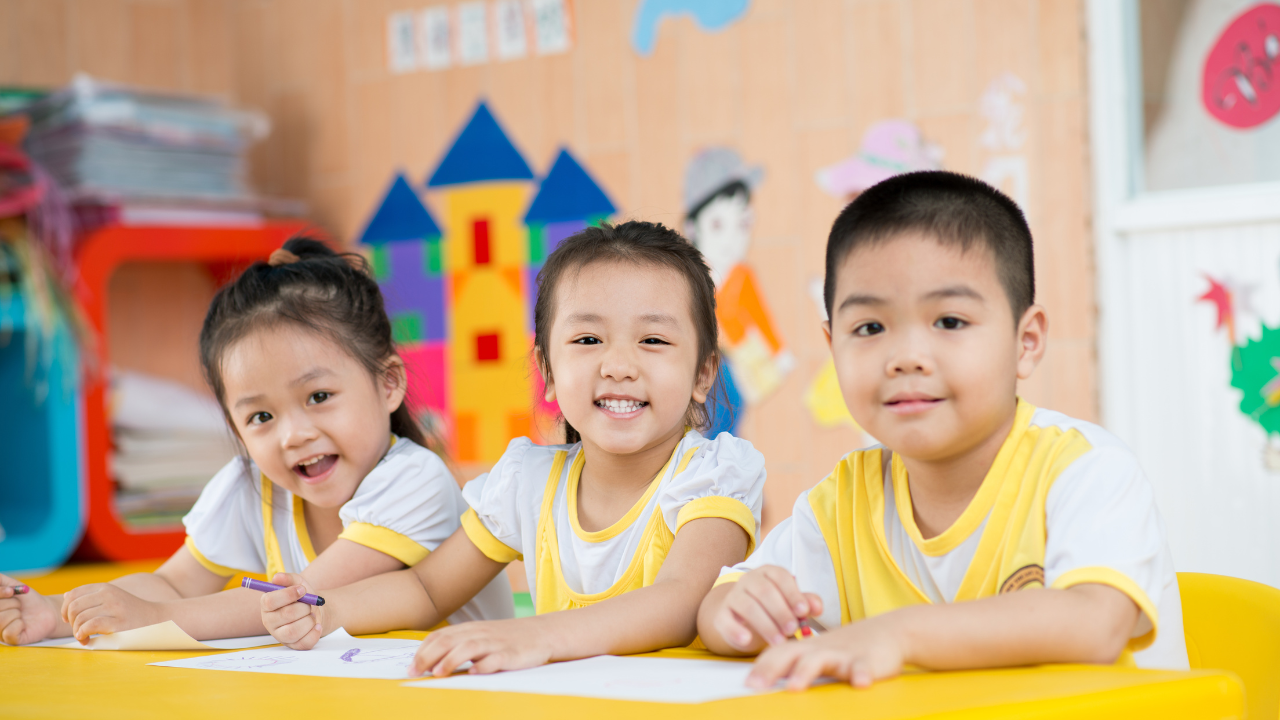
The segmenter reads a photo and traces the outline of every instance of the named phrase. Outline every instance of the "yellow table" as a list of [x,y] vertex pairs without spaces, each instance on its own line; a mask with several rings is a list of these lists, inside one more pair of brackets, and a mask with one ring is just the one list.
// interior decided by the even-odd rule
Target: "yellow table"
[[[814,720],[831,717],[846,720],[906,718],[1136,718],[1243,718],[1243,688],[1236,676],[1220,671],[1168,672],[1089,666],[1063,666],[967,672],[911,674],[858,691],[846,685],[829,685],[798,694],[782,693],[696,705],[655,704],[563,697],[401,687],[401,681],[324,678],[150,667],[146,663],[190,657],[210,653],[77,651],[48,648],[13,648],[0,645],[0,718],[117,718],[174,717],[228,720],[263,717],[305,719],[332,717],[401,720],[411,717],[523,720],[607,717],[611,720],[705,718],[797,717]],[[101,582],[127,573],[153,570],[158,561],[129,564],[70,566],[27,582],[42,593],[59,593],[86,582]],[[690,650],[668,650],[654,656],[702,658],[710,655]],[[422,638],[424,632],[396,632],[377,637]]]
[[[595,718],[652,720],[658,712],[664,720],[684,718],[838,717],[844,720],[904,718],[1132,718],[1136,717],[1239,718],[1244,714],[1243,689],[1236,677],[1218,671],[1168,672],[1087,666],[1061,666],[969,672],[911,674],[858,691],[846,685],[829,685],[798,694],[782,693],[696,705],[663,705],[578,698],[401,687],[401,681],[322,678],[153,667],[146,663],[208,654],[185,652],[120,652],[0,647],[0,718],[127,718],[168,717],[232,719],[249,718],[406,718],[410,717],[535,719]],[[705,657],[702,653],[680,650],[656,654],[674,657]],[[400,632],[378,637],[423,637],[423,632]]]

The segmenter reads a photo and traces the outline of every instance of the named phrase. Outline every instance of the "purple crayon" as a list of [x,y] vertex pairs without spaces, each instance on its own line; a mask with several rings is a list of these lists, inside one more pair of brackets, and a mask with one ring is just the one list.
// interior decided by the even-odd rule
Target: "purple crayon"
[[[245,577],[242,583],[242,587],[262,592],[271,592],[286,589],[286,587]],[[325,602],[324,598],[308,593],[296,601],[315,606],[323,606]]]

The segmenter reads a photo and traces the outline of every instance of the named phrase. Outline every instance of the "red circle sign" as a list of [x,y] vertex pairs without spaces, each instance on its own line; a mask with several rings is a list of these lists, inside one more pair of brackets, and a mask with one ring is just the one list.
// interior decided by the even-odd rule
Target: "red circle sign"
[[1210,114],[1223,123],[1236,128],[1251,128],[1269,120],[1280,110],[1280,41],[1280,4],[1262,3],[1249,9],[1234,19],[1221,34],[1205,61],[1203,79],[1203,103]]

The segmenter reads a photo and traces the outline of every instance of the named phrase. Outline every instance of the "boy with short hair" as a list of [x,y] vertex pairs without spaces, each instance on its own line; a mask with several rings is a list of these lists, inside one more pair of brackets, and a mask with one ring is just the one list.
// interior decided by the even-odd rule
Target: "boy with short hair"
[[[1015,202],[976,179],[934,170],[897,176],[870,188],[847,207],[834,222],[827,246],[825,296],[829,319],[825,325],[844,398],[857,423],[884,445],[845,455],[832,474],[797,500],[791,517],[774,529],[754,555],[723,574],[700,608],[698,634],[711,650],[725,655],[761,654],[748,682],[765,687],[785,676],[796,690],[827,674],[860,686],[898,674],[905,663],[931,669],[979,668],[1053,662],[1134,663],[1150,667],[1187,668],[1177,580],[1153,493],[1134,456],[1120,441],[1096,425],[1034,407],[1016,397],[1016,381],[1028,378],[1046,351],[1047,318],[1035,301],[1031,232]],[[817,638],[787,640],[806,624],[819,630]]]

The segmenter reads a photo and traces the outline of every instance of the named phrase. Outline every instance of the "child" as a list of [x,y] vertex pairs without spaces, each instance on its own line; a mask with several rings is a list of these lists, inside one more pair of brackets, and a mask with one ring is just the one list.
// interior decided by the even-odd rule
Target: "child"
[[[699,610],[699,635],[713,652],[730,655],[760,654],[748,682],[763,688],[788,675],[792,689],[802,689],[824,674],[861,686],[899,673],[905,663],[931,669],[979,668],[1053,662],[1128,663],[1140,649],[1144,666],[1186,668],[1177,582],[1153,493],[1134,457],[1117,439],[1095,425],[1032,406],[1016,397],[1017,381],[1028,379],[1046,350],[1046,311],[1035,303],[1031,235],[1015,203],[978,180],[933,170],[900,175],[870,188],[843,211],[832,226],[826,257],[827,332],[844,399],[857,422],[884,445],[847,454],[831,475],[797,500],[791,517],[773,530],[755,555],[724,573]],[[803,624],[819,629],[819,637],[788,641]]]
[[[235,573],[298,573],[317,589],[335,587],[417,563],[458,528],[465,505],[459,487],[439,457],[425,448],[424,437],[403,402],[407,388],[404,365],[396,353],[380,290],[357,255],[339,256],[318,241],[295,237],[267,261],[254,264],[215,297],[201,331],[200,350],[205,375],[248,456],[234,459],[210,481],[185,519],[186,543],[154,573],[132,574],[109,583],[82,586],[62,596],[13,595],[13,581],[0,575],[0,638],[13,645],[73,634],[79,640],[171,620],[197,640],[262,634],[259,592],[238,588],[218,593]],[[512,617],[512,599],[506,578],[494,578],[473,601],[450,615],[451,621]]]
[[474,661],[471,672],[492,672],[597,655],[641,652],[693,642],[697,609],[723,564],[742,562],[755,543],[765,475],[762,457],[749,443],[726,434],[708,440],[692,429],[706,425],[705,402],[715,379],[717,337],[713,283],[700,253],[673,231],[645,221],[588,228],[560,243],[538,275],[534,356],[545,383],[547,400],[559,402],[568,445],[544,447],[522,438],[513,441],[491,472],[470,482],[463,491],[470,506],[460,530],[417,566],[325,593],[326,606],[315,608],[295,602],[311,585],[305,578],[280,578],[293,586],[262,597],[263,621],[275,637],[293,648],[310,648],[327,629],[369,634],[403,627],[430,628],[517,559],[523,559],[536,617],[450,627],[430,634],[419,649],[409,673],[447,675],[466,661]]

